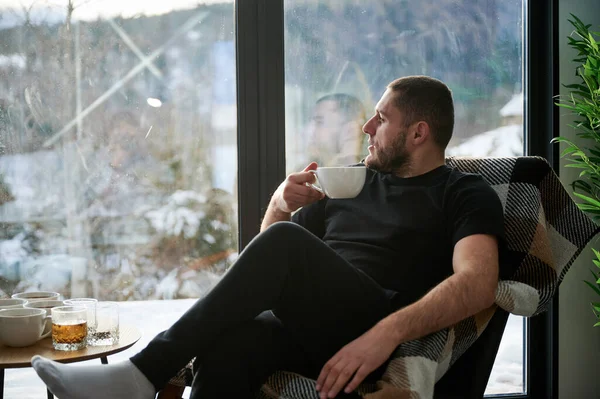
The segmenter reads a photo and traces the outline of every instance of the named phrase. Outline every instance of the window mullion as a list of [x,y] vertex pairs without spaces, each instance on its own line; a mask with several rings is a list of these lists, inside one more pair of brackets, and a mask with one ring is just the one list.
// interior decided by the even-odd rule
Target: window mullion
[[256,234],[259,230],[262,217],[272,193],[285,176],[285,118],[283,27],[283,0],[244,0],[236,2],[238,109],[238,159],[239,247],[241,251]]

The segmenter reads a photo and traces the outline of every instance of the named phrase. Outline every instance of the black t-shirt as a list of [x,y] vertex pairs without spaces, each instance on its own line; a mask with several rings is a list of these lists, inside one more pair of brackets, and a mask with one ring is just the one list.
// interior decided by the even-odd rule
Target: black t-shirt
[[401,178],[391,174],[381,173],[368,169],[365,184],[360,194],[354,199],[325,199],[303,208],[294,215],[292,220],[311,231],[350,263],[367,274],[386,290],[395,291],[394,306],[401,307],[413,303],[442,281],[453,273],[452,260],[454,245],[464,237],[474,234],[488,234],[497,236],[502,244],[504,238],[502,205],[494,190],[479,175],[463,173],[444,165],[422,175],[408,178]]

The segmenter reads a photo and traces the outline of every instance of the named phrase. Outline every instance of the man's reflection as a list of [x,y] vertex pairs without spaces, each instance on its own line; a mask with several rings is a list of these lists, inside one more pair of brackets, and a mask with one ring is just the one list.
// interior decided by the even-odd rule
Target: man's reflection
[[315,161],[321,166],[347,165],[359,162],[365,155],[366,150],[362,126],[365,121],[365,112],[363,104],[355,97],[347,94],[337,93],[321,97],[316,103],[311,120],[308,127],[309,141],[308,155],[311,161]]

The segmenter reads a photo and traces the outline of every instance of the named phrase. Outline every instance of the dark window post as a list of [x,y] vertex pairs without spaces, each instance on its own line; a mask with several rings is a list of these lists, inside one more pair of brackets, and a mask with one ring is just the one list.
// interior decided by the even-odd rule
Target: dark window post
[[283,0],[237,0],[236,5],[236,21],[238,120],[238,192],[239,226],[239,247],[241,251],[259,231],[262,216],[267,207],[270,196],[285,176],[285,124]]
[[[557,135],[559,125],[557,109],[554,105],[555,97],[559,92],[558,71],[558,0],[542,1],[527,0],[525,4],[524,72],[525,76],[525,154],[545,157],[558,174],[558,145],[551,144],[550,140]],[[547,313],[529,319],[529,332],[526,343],[527,353],[527,390],[530,398],[550,399],[558,397],[558,295],[556,295]]]

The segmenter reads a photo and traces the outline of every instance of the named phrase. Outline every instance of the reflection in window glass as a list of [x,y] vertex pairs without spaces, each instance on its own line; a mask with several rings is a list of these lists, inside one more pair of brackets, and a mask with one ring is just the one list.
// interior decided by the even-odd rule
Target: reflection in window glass
[[[366,136],[361,131],[361,126],[371,114],[386,85],[395,78],[408,75],[429,75],[444,81],[453,90],[456,118],[454,134],[447,154],[458,156],[517,156],[523,154],[522,29],[522,0],[430,0],[417,3],[408,1],[326,0],[285,0],[286,167],[288,173],[301,170],[313,160],[324,166],[344,165],[358,162],[367,155]],[[511,316],[486,393],[523,393],[523,319]]]
[[200,296],[237,254],[236,143],[235,59],[233,2],[176,1],[165,3],[133,1],[0,1],[0,77],[0,200],[0,297],[22,290],[55,290],[67,297],[91,296],[108,300],[165,299]]

